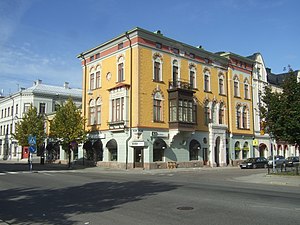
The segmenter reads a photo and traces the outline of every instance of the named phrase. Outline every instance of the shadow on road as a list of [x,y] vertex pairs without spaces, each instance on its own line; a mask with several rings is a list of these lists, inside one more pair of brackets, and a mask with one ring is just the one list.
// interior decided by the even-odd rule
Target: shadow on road
[[[65,170],[70,170],[70,169],[74,170],[78,169],[91,168],[91,166],[77,165],[72,165],[71,168],[67,167],[69,166],[65,164],[49,163],[42,164],[38,163],[33,163],[32,166],[32,171],[38,171]],[[0,173],[9,172],[14,172],[29,171],[29,164],[25,162],[18,163],[16,162],[10,163],[4,162],[0,162]]]
[[78,221],[72,221],[69,215],[79,215],[89,213],[99,213],[115,209],[120,207],[124,204],[129,202],[138,201],[155,194],[172,190],[178,187],[177,185],[171,185],[164,183],[148,181],[143,180],[136,182],[103,182],[89,183],[82,186],[78,186],[59,189],[50,189],[42,190],[23,188],[17,188],[8,190],[0,191],[1,206],[0,215],[0,219],[9,224],[20,224],[24,225],[35,224],[64,224],[66,225],[77,224]]

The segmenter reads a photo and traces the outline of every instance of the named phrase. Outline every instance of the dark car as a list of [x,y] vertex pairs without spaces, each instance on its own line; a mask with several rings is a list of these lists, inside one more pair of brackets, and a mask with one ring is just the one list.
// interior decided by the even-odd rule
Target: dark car
[[299,157],[295,156],[291,156],[291,157],[286,158],[286,163],[285,161],[286,165],[286,166],[291,167],[293,167],[295,163],[299,162]]
[[264,157],[252,157],[254,158],[249,158],[240,164],[240,168],[242,169],[249,168],[254,168],[252,169],[259,168],[267,168],[268,162],[268,160]]

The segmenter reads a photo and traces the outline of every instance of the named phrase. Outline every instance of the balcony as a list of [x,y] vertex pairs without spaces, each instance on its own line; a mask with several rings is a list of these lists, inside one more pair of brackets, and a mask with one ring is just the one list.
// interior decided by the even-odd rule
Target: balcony
[[123,131],[126,127],[126,121],[122,120],[118,121],[114,121],[108,122],[109,128],[110,130],[115,131]]
[[195,91],[190,83],[182,80],[176,81],[170,81],[169,84],[168,94],[169,100],[169,125],[170,129],[177,129],[183,131],[192,131],[196,128],[197,114],[196,116],[197,108],[196,102],[194,99],[194,95]]
[[169,90],[175,90],[179,89],[183,90],[190,91],[194,92],[192,85],[187,81],[179,80],[175,81],[169,81]]

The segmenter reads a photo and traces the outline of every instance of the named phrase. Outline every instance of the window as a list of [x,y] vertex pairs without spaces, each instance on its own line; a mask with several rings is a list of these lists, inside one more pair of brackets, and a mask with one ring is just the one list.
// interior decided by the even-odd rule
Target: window
[[207,69],[204,73],[204,91],[209,92],[210,90],[210,74],[208,70]]
[[97,71],[96,74],[96,88],[100,88],[101,86],[101,78],[100,71]]
[[89,125],[94,125],[96,123],[95,116],[95,101],[93,100],[91,100],[89,104]]
[[194,100],[180,99],[178,101],[178,106],[176,100],[170,100],[170,122],[175,122],[180,121],[178,122],[196,123],[196,105],[194,102]]
[[155,122],[159,122],[163,121],[162,116],[162,95],[158,92],[156,92],[153,98],[153,119]]
[[189,70],[190,76],[189,75],[190,82],[190,87],[192,88],[196,88],[196,69],[194,65],[190,65],[190,72]]
[[240,142],[238,140],[235,144],[235,150],[234,148],[235,152],[235,159],[240,159],[240,150],[241,150],[240,146]]
[[14,111],[14,106],[12,106],[11,109],[11,114],[13,117]]
[[100,58],[100,53],[97,53],[95,56],[96,59]]
[[28,111],[30,107],[30,103],[25,103],[24,106],[24,113],[28,112]]
[[189,54],[190,58],[194,59],[195,58],[195,54],[191,53]]
[[249,85],[247,80],[245,80],[244,85],[244,93],[245,97],[244,95],[245,99],[249,99]]
[[173,73],[172,77],[173,81],[173,86],[176,87],[177,87],[177,84],[179,80],[179,73],[178,62],[179,61],[175,60],[173,62],[173,69],[172,67],[173,71],[172,69]]
[[98,98],[96,102],[96,122],[97,124],[101,124],[101,107],[102,103],[101,98]]
[[10,115],[10,107],[9,106],[7,112],[8,116],[7,114],[8,118]]
[[94,59],[94,55],[92,56],[90,56],[90,61],[93,61]]
[[2,108],[1,113],[1,118],[3,118],[4,114],[4,110]]
[[125,78],[124,73],[124,58],[122,57],[120,57],[118,61],[118,69],[117,78],[117,82],[121,82],[124,81]]
[[243,107],[243,113],[242,122],[243,124],[242,123],[243,128],[247,129],[248,127],[248,110],[246,106]]
[[241,107],[239,106],[237,106],[236,109],[236,116],[237,128],[241,128],[241,110],[240,112]]
[[124,112],[124,97],[120,98],[114,99],[112,101],[112,121],[115,122],[123,121],[124,119],[123,120]]
[[118,45],[118,49],[122,49],[123,47],[123,43],[119,43]]
[[219,124],[224,124],[224,104],[222,103],[220,103],[219,108]]
[[156,48],[161,49],[162,48],[162,44],[157,42],[156,44]]
[[248,142],[245,142],[243,146],[242,153],[242,157],[243,159],[247,159],[248,157],[249,147]]
[[216,123],[216,112],[217,114],[216,106],[217,106],[216,102],[213,102],[211,110],[211,121],[212,123]]
[[219,93],[220,95],[224,95],[225,94],[224,85],[224,79],[223,75],[220,75],[219,78]]
[[39,113],[41,114],[45,114],[46,110],[46,104],[44,103],[40,103],[39,106]]
[[18,114],[18,104],[16,104],[16,107],[15,112],[16,110],[15,114]]
[[175,48],[172,49],[173,53],[178,54],[179,54],[179,49]]
[[170,122],[174,122],[178,120],[177,117],[177,106],[176,102],[178,101],[175,100],[170,100]]
[[160,81],[162,81],[162,56],[160,54],[156,53],[155,53],[153,57],[153,80],[157,82]]
[[209,103],[207,100],[205,103],[204,112],[205,116],[204,114],[205,118],[205,125],[208,125],[210,122],[210,112]]
[[237,76],[234,80],[234,97],[239,97],[240,96],[239,91],[239,82]]
[[4,116],[5,118],[7,114],[7,109],[5,107]]
[[94,88],[94,82],[95,78],[94,77],[94,73],[93,73],[91,74],[90,75],[90,90],[93,90]]

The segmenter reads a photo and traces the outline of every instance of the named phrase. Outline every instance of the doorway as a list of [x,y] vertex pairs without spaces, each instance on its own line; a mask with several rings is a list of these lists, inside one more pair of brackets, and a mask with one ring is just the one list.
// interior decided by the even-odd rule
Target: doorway
[[215,145],[215,162],[217,167],[221,166],[220,165],[219,160],[220,144],[220,138],[219,136],[216,140]]
[[143,168],[144,164],[143,155],[143,148],[134,148],[134,168]]

